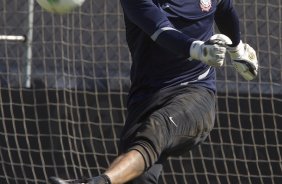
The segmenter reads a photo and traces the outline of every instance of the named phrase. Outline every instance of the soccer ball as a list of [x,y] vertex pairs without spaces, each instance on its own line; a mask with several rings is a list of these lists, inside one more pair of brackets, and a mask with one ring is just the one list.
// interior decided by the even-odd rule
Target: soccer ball
[[41,7],[45,10],[49,12],[62,14],[71,12],[74,9],[81,6],[84,2],[86,0],[36,0]]

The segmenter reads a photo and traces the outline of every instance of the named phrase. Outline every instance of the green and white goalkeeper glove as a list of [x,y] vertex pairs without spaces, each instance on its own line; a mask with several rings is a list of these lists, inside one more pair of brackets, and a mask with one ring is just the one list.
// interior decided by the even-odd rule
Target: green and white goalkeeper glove
[[250,46],[247,44],[240,41],[239,45],[235,47],[227,47],[227,50],[230,55],[232,63],[232,64],[234,67],[242,77],[246,80],[253,80],[258,74],[258,62],[255,50]]
[[211,66],[218,67],[222,66],[224,62],[227,48],[226,50],[227,45],[230,45],[232,42],[228,37],[222,34],[214,34],[209,40],[205,42],[201,41],[196,41],[192,42],[192,44],[190,48],[190,53],[191,59],[195,59],[203,62]]

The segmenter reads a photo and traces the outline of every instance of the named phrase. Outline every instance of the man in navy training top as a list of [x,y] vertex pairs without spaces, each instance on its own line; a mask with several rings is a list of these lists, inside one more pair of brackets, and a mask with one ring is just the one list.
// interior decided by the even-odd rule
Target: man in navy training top
[[[51,183],[60,184],[74,183],[109,184],[120,184],[124,183],[141,184],[156,184],[162,170],[162,166],[169,156],[178,156],[190,150],[205,140],[214,126],[215,114],[215,68],[223,65],[225,58],[226,52],[230,55],[233,66],[244,79],[251,80],[257,76],[258,64],[255,50],[247,44],[242,42],[240,33],[239,20],[231,0],[120,0],[124,13],[127,41],[132,57],[131,80],[132,84],[129,92],[127,108],[128,114],[121,136],[120,154],[105,172],[99,176],[85,180],[65,180],[55,177],[50,178]],[[214,34],[214,20],[221,34]]]

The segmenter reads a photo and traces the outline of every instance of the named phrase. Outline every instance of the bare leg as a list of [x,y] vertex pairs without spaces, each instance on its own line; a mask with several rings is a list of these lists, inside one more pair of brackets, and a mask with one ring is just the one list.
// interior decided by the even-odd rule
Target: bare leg
[[[91,184],[105,184],[106,180],[110,179],[111,183],[112,184],[123,184],[139,176],[144,173],[145,169],[145,163],[143,157],[139,152],[135,150],[132,150],[128,152],[117,157],[104,174],[96,177],[90,178],[86,181],[84,179],[72,180],[65,180],[58,177],[50,177],[49,179],[51,184],[62,184],[79,183],[83,183],[87,182]],[[106,179],[103,175],[107,175]]]
[[144,160],[142,156],[139,152],[135,150],[132,150],[127,153],[123,154],[116,158],[104,174],[106,174],[110,179],[112,184],[122,184],[127,182],[139,176],[144,172],[145,166]]

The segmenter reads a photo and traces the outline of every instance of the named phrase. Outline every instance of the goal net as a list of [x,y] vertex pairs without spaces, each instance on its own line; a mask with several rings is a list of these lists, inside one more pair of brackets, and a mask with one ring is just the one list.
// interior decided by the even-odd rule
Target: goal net
[[[51,175],[66,178],[92,177],[103,172],[118,154],[119,135],[125,120],[126,112],[126,98],[129,87],[129,73],[131,60],[125,40],[125,33],[122,10],[118,0],[89,0],[80,8],[69,14],[62,16],[51,14],[43,11],[34,0],[2,0],[0,4],[0,164],[0,183],[6,184],[44,184]],[[260,63],[259,75],[256,80],[249,82],[242,79],[234,70],[228,59],[225,66],[217,70],[217,115],[215,127],[206,141],[186,155],[170,158],[166,164],[162,173],[160,183],[167,184],[211,184],[224,183],[259,184],[282,183],[282,60],[281,56],[282,44],[282,4],[279,0],[268,1],[254,0],[256,1],[233,0],[239,14],[243,39],[256,49]]]

